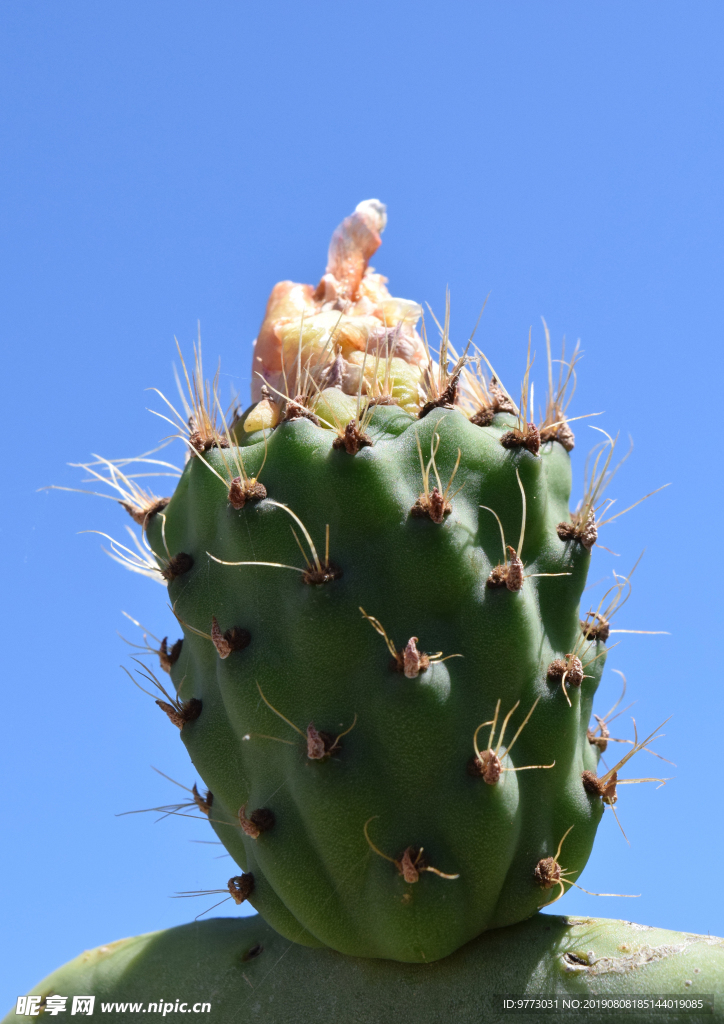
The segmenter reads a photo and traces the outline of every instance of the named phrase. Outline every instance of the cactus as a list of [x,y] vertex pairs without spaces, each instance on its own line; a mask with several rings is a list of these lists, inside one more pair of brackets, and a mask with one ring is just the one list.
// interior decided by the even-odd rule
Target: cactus
[[607,522],[605,497],[614,442],[608,437],[594,457],[579,506],[569,512],[573,434],[565,409],[577,351],[554,378],[548,338],[549,395],[537,423],[528,361],[518,404],[471,342],[460,356],[452,347],[446,314],[437,360],[432,356],[417,303],[393,298],[368,264],[385,224],[384,206],[374,200],[362,203],[332,236],[327,271],[317,288],[285,281],[274,288],[254,350],[253,405],[227,424],[214,382],[206,383],[198,348],[182,413],[170,413],[189,451],[185,467],[171,499],[146,493],[109,462],[109,478],[145,537],[136,554],[115,544],[113,552],[133,568],[165,581],[184,639],[158,645],[161,668],[170,673],[175,692],[170,694],[149,667],[139,670],[185,744],[209,792],[193,797],[245,874],[230,879],[227,892],[238,904],[247,898],[283,936],[310,946],[325,945],[348,955],[427,963],[447,956],[486,930],[518,923],[561,896],[583,870],[605,807],[615,808],[619,768],[652,739],[635,740],[619,763],[599,777],[597,764],[609,738],[605,718],[589,729],[594,695],[603,671],[612,614],[625,598],[629,580],[619,576],[604,599],[581,618],[580,602],[598,529]]
[[[113,1021],[137,1022],[151,1014],[206,1013],[218,1024],[276,1024],[288,1020],[308,1024],[332,1020],[368,1024],[394,1020],[400,1024],[439,1024],[442,1020],[464,1024],[495,1024],[511,1018],[511,1009],[503,1007],[503,998],[528,998],[528,1012],[514,1012],[515,1019],[522,1022],[584,1014],[587,1021],[613,1020],[615,1016],[640,1021],[721,1021],[724,1017],[724,939],[636,926],[624,921],[536,915],[531,920],[504,930],[487,933],[448,958],[433,965],[416,965],[338,957],[329,950],[313,950],[285,941],[258,917],[200,922],[113,943],[86,952],[42,981],[29,994],[45,1007],[51,995],[66,996],[68,1012],[74,995],[95,996],[94,1014],[109,1012]],[[11,1011],[2,1023],[24,1019]],[[631,1007],[631,994],[639,1001]]]

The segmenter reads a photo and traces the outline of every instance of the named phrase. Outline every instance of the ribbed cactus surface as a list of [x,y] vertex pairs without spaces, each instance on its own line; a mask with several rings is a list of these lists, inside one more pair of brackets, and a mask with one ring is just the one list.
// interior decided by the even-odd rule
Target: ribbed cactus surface
[[403,299],[351,310],[352,297],[327,272],[325,289],[304,292],[309,308],[295,317],[268,311],[254,360],[268,370],[256,404],[227,431],[192,423],[187,464],[170,503],[147,517],[146,527],[185,639],[164,657],[179,696],[167,709],[210,793],[205,808],[220,838],[246,874],[232,884],[287,938],[360,956],[424,962],[442,958],[483,931],[522,920],[559,895],[585,865],[603,809],[595,784],[599,748],[587,736],[592,700],[603,667],[605,634],[589,622],[582,631],[579,608],[596,528],[590,516],[583,525],[569,514],[571,431],[554,412],[540,430],[493,380],[465,386],[460,360],[451,372],[428,357]]

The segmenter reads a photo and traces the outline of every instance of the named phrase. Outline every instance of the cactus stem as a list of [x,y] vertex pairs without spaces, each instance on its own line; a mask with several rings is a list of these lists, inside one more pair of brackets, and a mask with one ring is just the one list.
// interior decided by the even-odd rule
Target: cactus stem
[[455,874],[445,873],[427,864],[423,857],[423,847],[416,847],[408,846],[398,860],[385,854],[373,843],[369,836],[368,829],[370,822],[377,819],[380,815],[374,815],[364,824],[363,829],[366,840],[371,850],[379,856],[395,865],[406,883],[414,883],[418,881],[421,872],[429,872],[448,880],[454,880],[460,877],[459,873]]
[[[468,773],[475,777],[482,777],[487,784],[494,785],[498,783],[502,772],[536,769],[548,769],[555,766],[555,761],[549,765],[534,765],[515,768],[502,766],[502,760],[509,755],[515,743],[530,719],[541,697],[538,697],[507,747],[503,752],[504,735],[511,717],[519,706],[520,701],[516,702],[504,719],[498,738],[497,746],[495,742],[495,734],[502,700],[498,698],[493,720],[482,723],[475,730],[473,741],[475,755],[468,763]],[[487,749],[481,752],[477,743],[477,738],[481,729],[487,725],[491,726]]]

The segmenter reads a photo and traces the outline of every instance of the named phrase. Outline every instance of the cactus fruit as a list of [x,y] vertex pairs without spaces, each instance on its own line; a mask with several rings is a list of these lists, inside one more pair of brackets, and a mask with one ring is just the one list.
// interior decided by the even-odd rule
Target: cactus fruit
[[[721,1021],[724,1017],[724,939],[643,927],[618,920],[570,918],[540,914],[519,925],[482,935],[457,953],[433,965],[414,965],[340,957],[325,949],[313,950],[285,941],[260,918],[210,920],[123,940],[86,952],[41,981],[29,994],[44,1006],[51,995],[66,996],[69,1011],[75,994],[95,996],[94,1014],[105,1013],[114,1021],[138,1022],[153,1014],[208,1013],[217,1024],[276,1024],[288,1020],[306,1024],[335,1020],[359,1024],[394,1021],[400,1024],[480,1024],[497,1024],[513,1017],[520,1022],[575,1018],[582,1014],[592,1023],[616,1018],[634,1021]],[[503,998],[527,998],[527,1009],[504,1007]],[[25,1018],[11,1011],[1,1024]]]
[[611,604],[580,620],[579,610],[611,451],[594,470],[583,505],[569,513],[573,435],[565,414],[565,394],[575,356],[551,390],[543,418],[536,425],[526,371],[520,408],[496,378],[481,373],[482,358],[453,352],[446,319],[437,362],[417,329],[419,305],[392,297],[368,264],[385,221],[382,204],[368,200],[333,235],[327,271],[317,288],[282,281],[273,291],[255,349],[254,405],[227,427],[198,359],[182,429],[190,456],[171,500],[145,495],[123,503],[143,526],[185,637],[159,652],[177,691],[159,703],[176,727],[213,798],[212,826],[245,873],[248,899],[282,935],[307,945],[326,945],[345,954],[420,962],[443,958],[485,930],[522,921],[573,884],[586,863],[604,807],[616,801],[616,770],[597,778],[601,744],[587,727],[604,662],[610,613],[625,584],[618,582]]

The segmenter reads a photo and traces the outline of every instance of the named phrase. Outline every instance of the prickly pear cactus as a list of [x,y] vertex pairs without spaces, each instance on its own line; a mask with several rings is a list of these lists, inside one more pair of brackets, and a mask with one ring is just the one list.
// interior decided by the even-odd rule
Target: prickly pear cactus
[[724,1019],[724,939],[644,927],[617,920],[568,918],[545,914],[505,930],[485,934],[442,962],[424,966],[338,957],[327,950],[310,950],[288,943],[258,918],[209,920],[115,942],[84,953],[48,976],[4,1018],[2,1024],[27,1018],[28,1011],[65,1003],[70,1009],[74,992],[95,996],[95,1012],[113,1013],[112,1021],[139,1022],[141,1014],[210,1013],[218,1024],[275,1024],[288,1019],[300,1024],[319,1024],[332,1020],[368,1024],[393,1020],[402,1024],[480,1024],[500,1024],[511,1019],[511,1001],[518,1024],[585,1014],[586,1024],[598,1024],[616,1019],[716,1024]]
[[317,288],[284,282],[275,288],[255,347],[255,404],[226,427],[199,369],[189,380],[188,461],[170,502],[135,499],[129,508],[143,526],[183,632],[183,641],[159,651],[177,692],[158,702],[177,728],[209,792],[196,800],[244,873],[228,883],[236,903],[247,898],[283,936],[357,956],[424,962],[443,958],[485,930],[522,921],[563,893],[584,868],[604,808],[616,800],[617,770],[596,774],[607,726],[589,731],[593,697],[603,669],[611,603],[582,618],[580,608],[609,457],[596,464],[582,504],[570,513],[572,432],[564,414],[570,367],[551,390],[542,421],[535,424],[527,376],[518,405],[470,349],[458,359],[443,324],[437,360],[416,328],[422,310],[413,302],[393,298],[368,264],[384,224],[384,207],[374,200],[360,205],[333,236],[327,272]]

